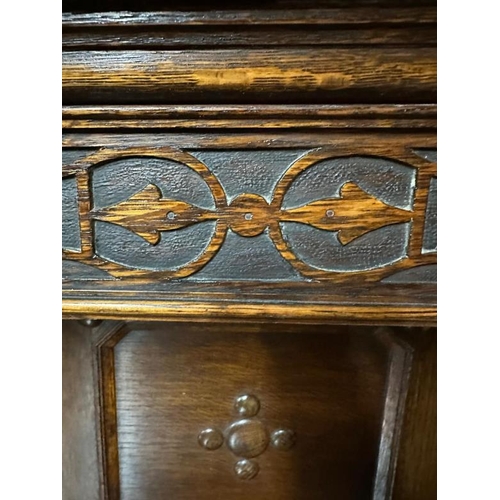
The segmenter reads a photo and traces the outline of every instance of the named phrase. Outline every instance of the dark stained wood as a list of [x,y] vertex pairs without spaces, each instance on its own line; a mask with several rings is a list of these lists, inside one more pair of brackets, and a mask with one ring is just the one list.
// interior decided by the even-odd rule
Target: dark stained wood
[[[392,340],[381,341],[375,332],[341,328],[266,326],[195,326],[171,323],[157,325],[133,324],[119,328],[98,347],[101,370],[101,388],[111,399],[102,399],[104,441],[113,452],[105,463],[107,498],[146,500],[167,493],[179,499],[232,497],[323,498],[326,492],[348,498],[370,497],[379,469],[389,470],[376,462],[387,458],[377,452],[383,432],[385,447],[391,448],[398,421],[383,401],[395,398],[404,388],[406,372],[392,356]],[[228,447],[213,446],[209,451],[200,446],[200,433],[210,427],[222,433]],[[260,404],[241,421],[236,407],[237,397],[245,394],[258,397]],[[275,430],[290,436],[289,446],[270,447],[270,436]],[[386,498],[385,490],[379,488],[373,498],[377,500]],[[239,465],[238,458],[250,458],[251,462]],[[254,478],[250,484],[238,477]],[[302,371],[295,370],[299,358]],[[387,386],[387,376],[395,379]]]
[[100,500],[99,460],[97,442],[98,438],[97,433],[98,421],[96,417],[95,406],[97,394],[94,383],[93,374],[93,358],[91,329],[71,321],[64,321],[62,331],[62,383],[63,403],[62,426],[62,495],[65,500]]
[[437,332],[434,328],[422,330],[418,329],[400,329],[397,336],[413,347],[413,363],[406,403],[406,410],[401,431],[401,438],[394,487],[394,499],[415,500],[425,499],[432,500],[437,498],[437,347]]
[[[135,243],[130,242],[126,253],[105,254],[100,243],[94,256],[92,231],[82,233],[83,252],[65,251],[64,257],[105,271],[103,281],[87,286],[89,275],[85,269],[76,268],[64,293],[64,311],[70,318],[92,313],[100,318],[138,318],[149,317],[159,319],[179,314],[178,296],[191,299],[185,308],[185,318],[223,313],[248,319],[253,315],[290,321],[294,313],[302,320],[310,321],[315,317],[341,322],[353,320],[358,312],[357,322],[373,321],[377,324],[430,324],[435,316],[435,287],[431,284],[422,287],[394,288],[383,286],[379,281],[399,271],[437,262],[435,253],[422,254],[422,236],[426,213],[428,185],[425,181],[435,175],[437,167],[414,151],[435,146],[435,137],[428,132],[412,133],[378,132],[326,134],[322,131],[271,131],[218,133],[193,131],[189,133],[127,134],[80,133],[65,135],[64,144],[76,148],[96,148],[63,168],[64,175],[78,175],[84,182],[89,168],[106,161],[106,170],[114,164],[109,161],[137,157],[133,168],[124,163],[121,169],[110,171],[108,180],[98,181],[93,198],[101,204],[89,212],[83,183],[81,223],[92,229],[87,220],[107,221],[131,230],[143,238],[140,249],[141,261],[133,261]],[[357,236],[381,226],[410,221],[413,227],[409,241],[410,259],[397,256],[395,264],[364,264],[368,270],[328,270],[328,259],[319,270],[307,264],[308,259],[296,254],[296,247],[287,240],[290,233],[281,233],[281,223],[288,221],[304,222],[319,227],[355,231],[342,245],[356,245]],[[283,202],[299,176],[318,163],[352,155],[387,158],[396,164],[373,163],[355,184],[340,182],[343,190],[350,186],[363,185],[368,190],[387,185],[389,168],[404,180],[409,172],[419,171],[413,211],[405,198],[383,198],[396,190],[394,180],[389,190],[379,195],[390,205],[404,208],[391,208],[366,194],[351,200],[341,198],[328,203],[336,188],[312,202],[296,202],[297,209],[282,209]],[[200,241],[195,225],[206,220],[216,221],[216,231],[205,239],[209,247],[198,249],[187,266],[176,260],[176,268],[155,269],[156,262],[166,262],[167,250],[148,261],[143,257],[159,243],[159,231],[173,233],[193,223],[192,241]],[[174,177],[159,192],[152,169],[148,175],[148,157],[173,161],[200,175],[217,201],[213,208],[202,210],[204,198],[194,202],[187,189],[184,197],[178,197],[187,173]],[[289,264],[291,271],[276,267],[275,275],[269,271],[258,274],[257,260],[243,274],[234,272],[243,261],[227,259],[223,251],[235,236],[228,237],[228,228],[242,239],[238,252],[247,252],[251,263],[252,253],[264,251],[263,243],[253,242],[269,225],[269,235],[264,235],[269,249],[262,266],[270,267],[274,258]],[[192,276],[196,279],[220,282],[206,295],[190,295],[192,288],[165,285],[153,299],[154,283],[165,280]],[[129,185],[136,171],[156,184],[138,184],[129,194],[120,196],[121,185]],[[241,281],[250,279],[255,290],[255,279],[266,281],[265,292],[274,296],[246,293]],[[124,281],[141,280],[144,287],[134,296],[118,283]],[[283,281],[304,281],[294,289],[298,293],[294,299],[280,286]],[[313,177],[299,189],[301,196],[324,182]],[[241,175],[241,181],[232,186],[228,178],[238,179],[240,169],[248,175],[271,180],[258,183]],[[269,170],[251,170],[250,165],[259,163],[259,154],[264,155]],[[322,289],[306,278],[332,281],[332,289]],[[103,190],[117,195],[112,202],[99,201]],[[124,238],[111,232],[113,245],[120,247]],[[234,128],[244,127],[244,120],[233,118]],[[228,279],[234,282],[232,293],[225,287]],[[398,213],[395,219],[385,215],[388,209]],[[94,171],[94,179],[101,179],[98,166]],[[352,164],[352,176],[362,162]],[[364,283],[365,288],[351,289],[356,283]],[[392,241],[385,236],[384,245],[390,247]],[[120,312],[110,316],[114,307],[120,307]],[[184,252],[188,255],[186,245],[190,240],[184,240]],[[379,283],[376,288],[367,287],[369,283]],[[410,177],[406,182],[413,194]],[[369,204],[363,209],[358,206],[360,202]],[[382,177],[376,173],[379,166],[383,172]],[[205,155],[219,149],[217,155]],[[258,191],[259,196],[246,194]]]
[[271,10],[282,9],[327,8],[352,8],[356,6],[363,7],[385,8],[406,7],[418,7],[427,6],[436,8],[436,0],[275,0],[271,3],[267,0],[240,0],[237,5],[231,0],[212,0],[209,5],[205,0],[184,0],[180,5],[178,0],[143,0],[140,4],[135,0],[63,0],[62,7],[63,12],[90,12],[94,13],[125,10],[133,12],[166,10],[175,11],[181,8],[188,11],[226,10],[245,9],[267,9]]
[[[99,328],[93,337],[93,353],[95,365],[96,380],[95,385],[98,398],[99,443],[97,447],[100,453],[100,470],[103,484],[102,495],[106,500],[119,499],[119,480],[117,436],[117,418],[115,401],[116,397],[116,389],[114,381],[114,370],[115,372],[113,349],[116,343],[120,341],[122,337],[118,332],[121,324],[108,322]],[[116,492],[115,496],[108,494],[112,491]]]
[[431,177],[428,190],[428,196],[426,208],[426,217],[422,241],[423,252],[437,252],[437,177]]
[[[388,131],[369,131],[357,130],[333,133],[329,130],[305,131],[284,131],[273,129],[260,133],[245,130],[245,122],[234,121],[234,133],[221,133],[217,130],[181,131],[166,132],[146,130],[139,134],[133,134],[117,129],[113,131],[93,131],[91,127],[79,131],[66,130],[62,139],[62,148],[80,148],[85,147],[89,149],[107,147],[164,147],[168,144],[180,149],[245,149],[262,149],[315,148],[328,146],[341,147],[344,151],[352,151],[353,144],[358,144],[362,150],[369,150],[371,155],[380,156],[391,156],[391,151],[399,151],[411,144],[415,144],[414,149],[429,148],[436,149],[435,130],[412,130],[408,133],[403,129]],[[412,152],[408,157],[420,156]],[[422,160],[421,165],[430,163]]]
[[189,0],[63,0],[62,40],[63,154],[63,319],[63,366],[63,500],[224,500],[228,499],[325,500],[431,500],[436,498],[436,330],[436,262],[436,0],[242,0],[238,2]]
[[86,129],[178,129],[195,128],[199,130],[211,129],[278,129],[333,128],[344,129],[348,128],[363,129],[393,128],[408,129],[435,129],[437,124],[436,115],[437,109],[435,104],[411,105],[306,105],[216,105],[145,105],[131,106],[127,105],[73,106],[63,106],[62,115],[62,127],[69,130]]
[[435,25],[412,26],[411,29],[404,25],[393,27],[372,27],[368,25],[362,29],[345,27],[313,26],[290,26],[269,27],[265,26],[245,26],[237,30],[216,26],[209,30],[204,26],[197,29],[193,27],[155,26],[118,26],[101,32],[91,28],[70,27],[63,32],[63,50],[103,50],[144,49],[151,50],[174,49],[191,49],[202,46],[208,48],[221,48],[281,46],[346,46],[374,44],[392,46],[408,45],[419,46],[435,46],[437,35]]
[[387,499],[392,498],[394,475],[397,465],[397,458],[405,409],[408,385],[413,359],[413,354],[410,346],[393,335],[390,330],[385,329],[376,331],[381,341],[385,343],[389,351],[390,366],[387,376],[387,380],[384,413],[379,444],[379,453],[377,463],[377,470],[374,487],[373,498]]
[[71,13],[63,13],[62,20],[62,30],[73,27],[92,27],[103,28],[119,26],[192,26],[269,25],[273,26],[286,25],[355,25],[366,24],[373,25],[402,24],[406,25],[425,24],[435,24],[437,19],[436,7],[423,7],[385,8],[356,7],[345,9],[256,10],[209,10],[194,12],[177,11],[115,12],[98,12],[77,14]]
[[391,45],[436,45],[436,8],[427,6],[417,7],[376,9],[367,7],[343,9],[265,10],[221,10],[189,12],[110,12],[63,14],[63,50],[113,50],[126,48],[155,50],[163,48],[204,48],[250,46],[290,46],[378,44]]

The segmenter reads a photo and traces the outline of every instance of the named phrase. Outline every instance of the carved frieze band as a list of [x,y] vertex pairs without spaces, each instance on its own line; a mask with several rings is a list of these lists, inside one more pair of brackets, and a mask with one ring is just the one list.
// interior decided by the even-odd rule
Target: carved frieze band
[[[244,152],[235,160],[235,153],[206,151],[191,153],[170,148],[131,148],[119,150],[104,149],[81,156],[63,167],[63,242],[69,242],[63,250],[63,259],[90,266],[115,278],[136,278],[173,279],[191,277],[202,279],[246,279],[236,271],[220,270],[230,258],[256,260],[258,256],[271,268],[269,279],[286,280],[318,279],[379,281],[395,272],[435,263],[437,254],[434,246],[436,165],[433,153],[409,150],[384,157],[364,151],[342,154],[329,148],[300,151],[275,152],[276,159],[267,152]],[[247,173],[241,164],[249,165]]]

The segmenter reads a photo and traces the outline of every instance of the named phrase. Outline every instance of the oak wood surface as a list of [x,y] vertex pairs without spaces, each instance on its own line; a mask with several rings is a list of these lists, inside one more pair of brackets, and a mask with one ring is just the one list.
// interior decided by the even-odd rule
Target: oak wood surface
[[266,105],[199,105],[139,105],[62,106],[62,126],[66,131],[92,129],[185,129],[189,128],[204,129],[292,129],[319,129],[323,128],[346,129],[383,129],[388,128],[411,129],[435,129],[437,124],[435,104],[406,105]]
[[[103,325],[96,351],[100,371],[101,403],[100,410],[105,451],[104,473],[107,498],[145,500],[167,493],[179,499],[240,498],[323,498],[326,492],[345,498],[388,498],[392,472],[390,449],[398,444],[393,439],[401,420],[391,411],[392,400],[404,402],[405,364],[400,364],[393,339],[371,329],[287,326],[283,325],[191,325],[174,323]],[[246,420],[239,422],[240,430],[231,425],[239,420],[232,406],[243,393],[259,398],[261,410],[250,410]],[[275,449],[267,440],[272,429],[291,429],[296,437],[286,453]],[[200,447],[199,432],[208,428],[222,431],[229,447],[216,445],[211,452]],[[251,483],[239,478],[233,472],[238,457],[250,457],[260,470]],[[266,442],[250,451],[254,431]]]
[[63,13],[62,20],[63,29],[74,27],[95,27],[103,29],[118,26],[156,25],[167,26],[174,26],[185,25],[189,26],[268,25],[274,26],[295,24],[300,25],[347,25],[352,24],[358,26],[362,24],[376,25],[399,24],[409,25],[424,24],[435,24],[437,19],[436,8],[428,6],[397,8],[355,7],[347,9],[320,9],[308,8],[297,10],[262,9],[242,10],[231,9],[227,10],[220,10],[214,9],[194,12],[178,11],[112,12],[72,13]]
[[348,9],[342,8],[320,8],[256,10],[219,10],[189,11],[63,13],[63,50],[91,49],[114,50],[126,47],[134,49],[187,48],[204,47],[202,48],[250,46],[324,46],[369,44],[431,46],[436,44],[436,7],[423,5],[414,7],[380,8],[352,6]]
[[62,391],[63,395],[62,434],[62,492],[64,500],[100,500],[99,457],[97,443],[97,433],[98,421],[95,409],[97,394],[93,376],[93,358],[92,341],[90,329],[82,326],[76,322],[64,321],[62,331]]
[[406,410],[403,424],[401,428],[401,436],[394,488],[394,498],[412,500],[433,500],[437,498],[437,332],[435,328],[427,329],[402,329],[398,331],[398,336],[413,347],[413,362],[406,405]]
[[312,59],[309,49],[257,49],[147,51],[81,51],[63,52],[62,85],[64,103],[145,103],[200,102],[213,103],[244,102],[251,103],[273,101],[277,103],[312,102],[415,102],[434,102],[436,97],[436,48],[339,48],[316,48]]
[[[171,317],[179,314],[185,301],[185,318],[224,315],[249,319],[253,316],[291,321],[295,313],[298,321],[314,321],[315,315],[323,321],[343,322],[352,321],[394,324],[432,324],[435,320],[435,285],[428,283],[389,284],[384,281],[387,276],[412,266],[435,264],[436,253],[421,254],[427,199],[427,186],[435,171],[435,163],[421,157],[421,150],[432,151],[436,144],[434,133],[417,127],[411,132],[353,131],[332,133],[321,129],[246,131],[245,126],[248,115],[290,114],[299,124],[301,112],[313,114],[307,107],[293,107],[288,110],[272,107],[243,110],[241,106],[223,108],[229,115],[227,132],[195,129],[206,117],[217,113],[218,107],[201,107],[160,108],[167,122],[172,115],[196,116],[191,131],[144,133],[92,132],[88,129],[64,134],[64,151],[76,158],[64,167],[66,174],[81,173],[84,192],[88,192],[85,170],[95,162],[128,156],[128,152],[144,152],[151,156],[164,155],[194,165],[192,156],[179,152],[178,147],[201,155],[205,151],[224,150],[211,154],[220,164],[221,174],[228,168],[245,171],[264,154],[267,162],[277,160],[292,148],[319,148],[298,162],[282,180],[275,196],[280,205],[288,186],[310,164],[330,157],[356,154],[395,158],[411,165],[417,165],[421,173],[417,178],[416,212],[412,214],[415,229],[409,246],[410,258],[390,266],[365,273],[337,273],[331,275],[332,287],[312,282],[285,284],[265,276],[269,283],[259,283],[258,279],[246,284],[236,277],[231,285],[223,281],[208,283],[161,283],[157,272],[141,271],[141,275],[132,269],[120,269],[113,263],[103,264],[95,260],[99,271],[109,271],[124,279],[114,280],[112,275],[104,273],[101,281],[87,281],[86,274],[78,268],[64,285],[64,312],[67,317],[81,317],[86,314],[102,317],[151,318]],[[84,216],[81,253],[66,253],[66,257],[93,264],[93,242],[88,222]],[[219,207],[213,216],[234,225],[237,209],[226,206],[225,193],[203,173],[219,200]],[[121,223],[136,228],[143,227],[137,216],[153,207],[151,203],[121,214]],[[368,108],[369,118],[361,120],[364,125],[384,114],[397,115],[397,107]],[[260,229],[257,206],[253,206],[253,219],[233,229],[241,231]],[[319,112],[326,115],[349,114],[352,108],[348,107],[319,107]],[[282,244],[281,251],[306,277],[309,272]],[[116,175],[124,176],[120,170],[101,186],[110,192],[117,191]],[[96,107],[92,113],[103,113],[95,122],[105,122],[115,108],[100,111]],[[81,199],[83,214],[88,213],[87,198],[86,194]],[[317,271],[311,277],[323,279],[329,276],[325,271]],[[103,217],[111,209],[97,209],[96,216]],[[263,224],[275,219],[263,211]],[[148,223],[144,227],[146,236],[154,227]],[[256,233],[252,232],[247,239],[250,246]],[[363,113],[363,108],[354,107],[353,113]],[[125,204],[125,197],[112,210]],[[320,219],[321,224],[328,224],[328,218]],[[165,149],[166,144],[176,145],[171,149]],[[204,168],[196,166],[199,172],[205,172]],[[142,112],[133,107],[131,113]],[[166,220],[161,227],[169,228]],[[240,150],[247,151],[240,158]],[[176,228],[181,219],[175,219]],[[128,277],[138,281],[135,285]]]
[[[436,330],[436,277],[437,255],[425,229],[435,222],[436,144],[436,6],[434,0],[296,0],[254,1],[144,0],[63,0],[63,183],[66,202],[63,301],[63,352],[63,500],[252,499],[433,500],[436,496]],[[400,239],[383,232],[380,267],[361,272],[334,272],[321,265],[315,270],[304,264],[309,247],[291,244],[296,233],[276,230],[280,216],[325,234],[334,227],[346,249],[381,225],[381,230],[409,224],[408,242],[403,260],[392,262],[388,252]],[[199,271],[189,253],[202,238],[194,230],[179,254],[186,255],[187,273],[174,258],[175,279],[148,259],[168,234],[195,228],[199,219],[219,226],[214,245]],[[321,162],[331,162],[330,173],[345,168],[354,175],[369,157],[372,163],[361,180],[345,179],[337,195],[300,198],[326,184],[328,169],[321,171]],[[262,242],[265,237],[291,269],[283,274]],[[189,183],[197,176],[207,183],[215,204],[200,204],[202,185]],[[399,196],[398,177],[412,187],[411,204]],[[147,181],[122,197],[119,191],[137,176]],[[143,241],[139,251],[122,235],[126,233]],[[203,265],[219,255],[220,261],[210,270]],[[307,177],[318,164],[320,174]],[[349,158],[344,166],[333,157]]]

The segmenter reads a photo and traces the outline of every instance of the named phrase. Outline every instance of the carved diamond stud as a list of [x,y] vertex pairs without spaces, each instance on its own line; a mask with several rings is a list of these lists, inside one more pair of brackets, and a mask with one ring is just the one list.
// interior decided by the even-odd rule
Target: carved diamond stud
[[256,417],[260,410],[260,402],[256,396],[247,394],[237,397],[234,404],[234,409],[238,416],[243,418],[234,422],[223,432],[213,428],[208,428],[200,432],[198,439],[199,445],[208,450],[212,451],[221,447],[224,442],[233,454],[244,459],[236,462],[234,469],[236,476],[241,479],[246,480],[254,478],[259,473],[259,465],[255,460],[251,460],[264,453],[270,444],[277,450],[287,451],[295,444],[296,437],[294,431],[287,429],[277,429],[270,433],[264,423]]

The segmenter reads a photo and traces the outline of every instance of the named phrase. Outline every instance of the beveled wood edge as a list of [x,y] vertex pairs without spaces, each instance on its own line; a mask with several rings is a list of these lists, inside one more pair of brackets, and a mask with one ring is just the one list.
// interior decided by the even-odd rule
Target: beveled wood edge
[[125,26],[192,26],[205,25],[212,26],[265,25],[346,25],[401,24],[416,24],[435,23],[437,19],[437,9],[433,6],[409,7],[392,7],[380,8],[367,6],[363,7],[310,9],[252,10],[215,10],[195,12],[173,11],[167,11],[133,12],[129,11],[107,12],[77,13],[62,13],[62,29],[88,27],[103,28]]
[[63,319],[80,319],[84,318],[101,319],[161,321],[169,320],[199,322],[209,321],[226,322],[242,321],[247,322],[267,322],[271,321],[301,323],[358,324],[367,324],[375,326],[435,326],[437,319],[437,308],[433,306],[410,306],[406,307],[341,305],[287,304],[218,303],[202,301],[192,302],[170,301],[154,301],[73,299],[62,298],[62,311]]
[[391,500],[395,478],[401,433],[406,406],[406,401],[413,362],[413,350],[411,346],[399,338],[396,332],[389,328],[382,327],[375,332],[379,339],[389,348],[390,358],[382,423],[373,494],[373,500]]
[[97,389],[95,405],[99,423],[97,431],[97,447],[99,455],[99,466],[101,482],[100,487],[102,500],[118,500],[120,488],[118,441],[117,428],[116,389],[114,375],[114,346],[127,332],[120,334],[125,325],[122,321],[117,322],[104,322],[92,332],[94,383]]
[[172,129],[183,128],[220,128],[224,129],[231,128],[274,128],[285,129],[308,128],[424,128],[436,129],[437,123],[437,104],[403,105],[405,104],[355,105],[165,105],[140,105],[62,106],[62,129],[137,129],[160,128]]

